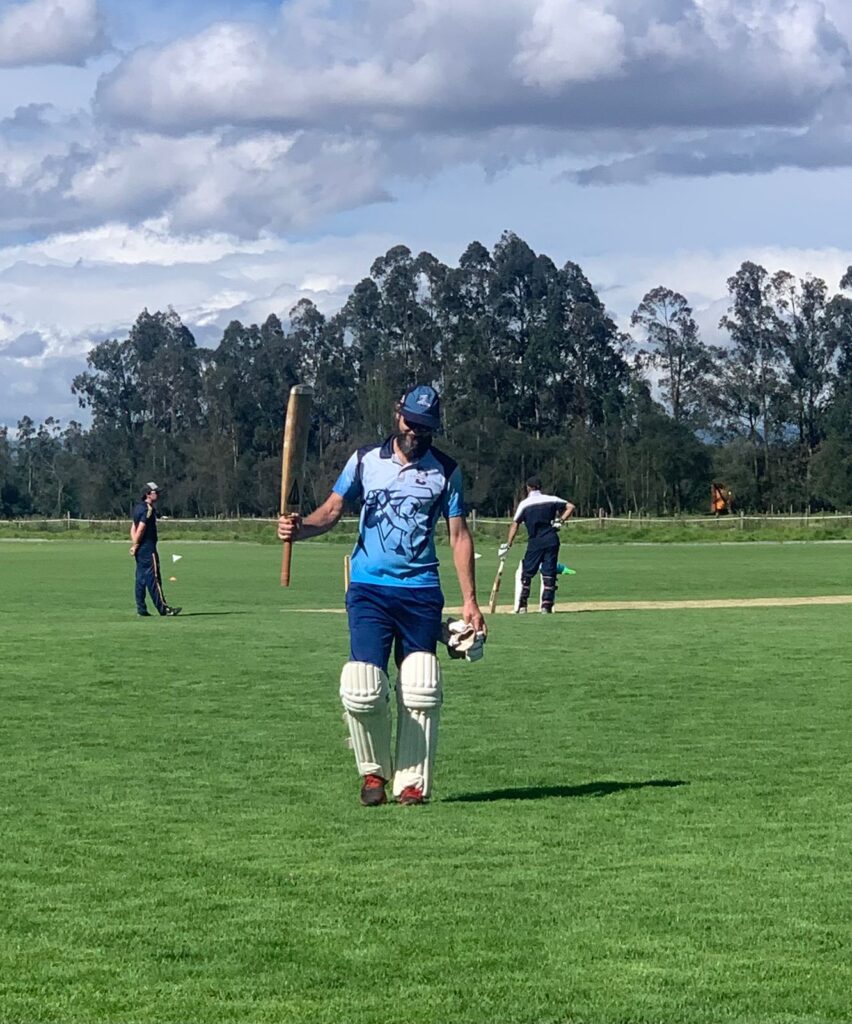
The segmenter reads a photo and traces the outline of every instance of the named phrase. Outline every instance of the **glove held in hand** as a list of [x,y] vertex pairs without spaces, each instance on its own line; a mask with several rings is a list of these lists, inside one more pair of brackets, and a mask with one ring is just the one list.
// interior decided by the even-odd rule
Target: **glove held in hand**
[[461,620],[449,618],[442,625],[442,642],[446,644],[450,657],[456,659],[464,658],[470,662],[483,658],[485,636],[481,633],[477,633],[472,625]]

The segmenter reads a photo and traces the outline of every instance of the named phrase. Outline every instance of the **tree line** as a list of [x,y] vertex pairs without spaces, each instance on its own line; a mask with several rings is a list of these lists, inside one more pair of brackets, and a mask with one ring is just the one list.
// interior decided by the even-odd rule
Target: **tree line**
[[201,348],[173,310],[141,313],[125,338],[98,343],[70,387],[92,424],[21,418],[14,433],[0,427],[0,515],[124,516],[144,481],[154,479],[165,487],[161,504],[172,516],[269,515],[277,508],[283,412],[290,386],[310,382],[317,391],[308,462],[308,499],[321,502],[353,447],[382,439],[391,430],[393,405],[411,382],[432,382],[442,394],[445,428],[437,443],[460,461],[465,473],[468,503],[482,514],[504,514],[515,505],[523,479],[535,471],[549,489],[573,500],[582,512],[663,514],[707,510],[711,480],[724,481],[740,510],[846,509],[852,506],[852,297],[852,267],[832,295],[826,282],[745,262],[728,281],[729,306],[720,324],[730,339],[724,347],[703,341],[686,297],[662,285],[648,292],[631,317],[631,332],[621,331],[577,263],[557,264],[508,231],[491,250],[473,241],[454,267],[399,244],[377,259],[338,312],[327,317],[307,298],[296,303],[285,326],[274,313],[261,325],[230,322],[216,348]]

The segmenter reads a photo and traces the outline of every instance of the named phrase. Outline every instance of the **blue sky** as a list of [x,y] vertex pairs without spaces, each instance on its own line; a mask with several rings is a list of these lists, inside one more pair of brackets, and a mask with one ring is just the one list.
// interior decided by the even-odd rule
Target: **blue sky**
[[453,262],[473,238],[491,246],[509,228],[557,261],[579,261],[623,325],[646,291],[661,283],[685,293],[708,337],[725,308],[725,281],[747,257],[774,269],[824,276],[833,290],[852,258],[847,229],[852,207],[852,5],[846,0],[298,0],[238,4],[102,0],[0,0],[0,423],[14,424],[21,415],[74,417],[70,383],[95,340],[124,334],[141,309],[173,305],[203,343],[213,343],[227,321],[285,313],[303,295],[332,312],[383,250],[400,242]]

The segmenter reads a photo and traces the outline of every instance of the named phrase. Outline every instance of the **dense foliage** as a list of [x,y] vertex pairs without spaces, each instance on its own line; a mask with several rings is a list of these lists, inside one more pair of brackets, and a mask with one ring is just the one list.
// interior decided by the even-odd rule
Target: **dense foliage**
[[490,252],[477,241],[469,245],[454,268],[398,245],[377,259],[337,313],[327,317],[308,299],[295,305],[286,328],[274,314],[260,326],[231,322],[215,349],[201,349],[175,312],[142,312],[124,340],[105,340],[90,351],[87,370],[73,380],[72,390],[91,415],[91,427],[22,418],[15,432],[0,430],[0,514],[12,515],[122,515],[147,478],[167,485],[162,504],[172,515],[267,515],[276,508],[283,412],[289,387],[298,380],[312,383],[317,395],[309,461],[309,496],[321,501],[353,446],[381,439],[390,430],[393,404],[410,382],[434,382],[444,398],[445,433],[438,443],[462,462],[470,504],[484,514],[503,514],[513,506],[524,477],[538,471],[550,489],[572,498],[583,512],[671,512],[707,509],[711,479],[725,481],[741,510],[846,508],[852,505],[852,303],[852,267],[832,297],[825,282],[745,263],[729,280],[729,309],[721,324],[731,344],[720,348],[703,342],[686,298],[662,286],[649,291],[632,316],[633,337],[619,329],[581,269],[571,261],[560,267],[508,232]]

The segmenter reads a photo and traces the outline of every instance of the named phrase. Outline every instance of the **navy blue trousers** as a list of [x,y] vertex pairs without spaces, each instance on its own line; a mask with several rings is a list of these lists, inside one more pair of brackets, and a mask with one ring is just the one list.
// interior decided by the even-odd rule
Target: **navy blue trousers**
[[168,607],[162,589],[159,558],[156,549],[144,551],[140,550],[136,552],[135,558],[136,562],[135,595],[137,610],[140,614],[147,612],[145,596],[147,590],[158,613],[164,615]]
[[520,605],[525,608],[528,601],[532,580],[540,569],[542,576],[542,595],[541,600],[543,608],[552,609],[555,599],[557,567],[560,544],[557,540],[557,544],[542,548],[532,548],[528,547],[523,559],[522,566]]
[[352,583],[347,591],[346,600],[350,634],[350,660],[373,664],[387,672],[391,649],[395,645],[395,659],[398,664],[411,653],[420,651],[435,654],[441,630],[441,618],[444,600],[440,587],[399,587]]

